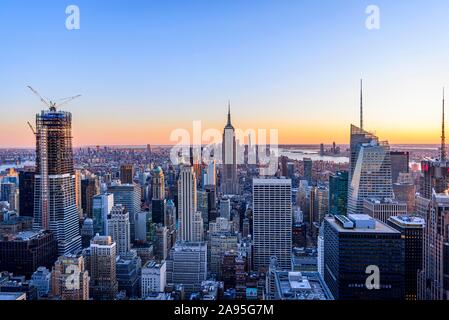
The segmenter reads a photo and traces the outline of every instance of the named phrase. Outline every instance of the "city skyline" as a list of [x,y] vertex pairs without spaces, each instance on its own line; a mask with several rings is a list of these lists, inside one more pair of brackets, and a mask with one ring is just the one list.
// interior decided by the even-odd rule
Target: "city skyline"
[[43,107],[25,87],[32,84],[45,97],[57,98],[82,94],[82,98],[65,108],[73,114],[74,146],[103,145],[167,145],[171,131],[180,128],[191,130],[193,121],[202,119],[204,128],[222,128],[229,98],[236,128],[279,129],[279,144],[346,144],[349,139],[349,123],[358,123],[359,79],[364,78],[365,128],[393,144],[437,144],[439,140],[441,89],[447,82],[448,68],[444,61],[449,52],[449,45],[435,40],[444,37],[449,28],[444,22],[444,13],[449,6],[445,1],[437,0],[429,7],[425,2],[377,1],[381,21],[379,30],[368,30],[365,26],[367,2],[351,3],[336,1],[317,4],[303,1],[259,1],[257,6],[238,2],[217,2],[212,5],[202,1],[187,5],[179,1],[150,3],[135,1],[133,6],[124,7],[115,1],[92,4],[86,1],[77,1],[81,14],[81,30],[67,30],[64,25],[66,4],[48,1],[32,4],[21,1],[5,1],[0,16],[0,37],[8,49],[0,52],[0,84],[7,94],[0,98],[0,104],[8,108],[8,117],[0,129],[0,147],[34,147],[33,137],[26,124]]

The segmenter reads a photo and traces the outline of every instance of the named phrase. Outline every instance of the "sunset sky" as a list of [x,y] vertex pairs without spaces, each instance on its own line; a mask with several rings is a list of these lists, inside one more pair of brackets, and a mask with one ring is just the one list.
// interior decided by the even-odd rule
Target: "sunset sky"
[[[440,134],[442,86],[449,86],[449,1],[445,0],[207,0],[132,0],[124,1],[88,0],[58,1],[1,0],[0,7],[0,147],[26,147],[34,145],[34,137],[25,122],[34,122],[35,114],[44,107],[25,86],[31,85],[44,96],[54,99],[80,94],[84,96],[63,108],[73,113],[73,132],[75,146],[168,144],[171,131],[178,128],[191,129],[193,120],[202,120],[204,129],[213,128],[222,129],[226,122],[227,101],[231,100],[234,126],[243,129],[253,128],[278,129],[281,144],[348,143],[350,122],[358,124],[359,110],[359,79],[363,76],[365,85],[365,127],[391,143],[438,143]],[[70,3],[79,6],[81,13],[81,29],[69,31],[65,27],[65,9]],[[380,30],[365,29],[366,7],[375,3],[380,9]]]

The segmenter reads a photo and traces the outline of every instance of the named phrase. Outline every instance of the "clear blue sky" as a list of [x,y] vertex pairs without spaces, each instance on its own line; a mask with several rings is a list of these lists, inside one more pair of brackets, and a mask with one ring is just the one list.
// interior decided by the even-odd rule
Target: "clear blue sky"
[[[222,128],[225,121],[227,100],[232,99],[235,124],[243,128],[279,128],[281,142],[292,143],[347,142],[349,123],[358,121],[358,81],[363,74],[366,84],[366,126],[392,142],[438,142],[441,87],[449,84],[449,1],[445,0],[270,0],[142,0],[116,1],[88,0],[58,1],[0,0],[0,106],[2,113],[0,132],[0,147],[33,145],[33,138],[25,125],[41,107],[38,100],[25,88],[29,83],[47,97],[58,98],[82,93],[83,97],[66,107],[74,114],[75,144],[138,144],[167,142],[170,130],[180,127],[190,128],[192,120],[204,120],[204,126]],[[69,31],[65,28],[65,8],[72,3],[78,5],[81,11],[81,30]],[[378,5],[381,11],[381,30],[372,31],[365,29],[365,8],[370,4]]]

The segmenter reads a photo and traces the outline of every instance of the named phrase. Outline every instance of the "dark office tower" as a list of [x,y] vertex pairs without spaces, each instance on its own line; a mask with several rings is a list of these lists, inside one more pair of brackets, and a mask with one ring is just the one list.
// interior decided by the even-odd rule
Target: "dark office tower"
[[210,186],[205,186],[205,191],[207,195],[207,199],[208,217],[207,221],[215,221],[218,215],[216,203],[216,189],[214,185],[208,185]]
[[131,164],[125,164],[120,166],[120,179],[123,185],[124,184],[131,184],[133,183],[134,175],[134,166]]
[[398,178],[400,173],[408,173],[409,171],[409,156],[410,156],[409,152],[405,152],[391,151],[390,154],[392,173],[392,182],[394,183],[398,182]]
[[[335,299],[340,300],[401,300],[405,299],[404,278],[404,267],[405,257],[404,242],[400,232],[366,215],[350,215],[346,216],[339,215],[332,217],[327,217],[324,221],[324,278]],[[368,267],[375,266],[379,268],[380,289],[369,289],[366,285],[369,276],[373,274]],[[374,284],[370,280],[367,284]]]
[[292,239],[293,247],[304,248],[307,246],[306,228],[306,224],[304,223],[294,223],[292,229]]
[[288,157],[284,156],[281,156],[281,176],[286,177],[288,177],[289,176],[288,171]]
[[348,185],[348,171],[339,171],[335,174],[330,176],[329,179],[329,213],[332,215],[345,215],[347,212]]
[[423,245],[424,249],[423,254],[423,261],[422,270],[419,275],[418,282],[418,300],[449,300],[449,236],[448,232],[449,228],[449,195],[441,193],[439,194],[433,193],[425,218],[424,240]]
[[71,253],[81,249],[81,239],[79,225],[79,218],[76,205],[75,184],[75,172],[73,164],[71,125],[72,119],[71,113],[57,110],[51,108],[36,115],[36,165],[35,188],[34,217],[35,228],[53,231],[58,243],[58,251],[60,255]]
[[414,184],[410,183],[394,183],[393,186],[393,190],[395,197],[399,202],[403,202],[407,204],[407,211],[410,215],[411,214],[415,213],[415,203],[416,191],[416,187]]
[[0,270],[8,271],[17,275],[21,275],[29,277],[36,271],[38,267],[43,266],[50,268],[56,260],[58,255],[58,245],[52,232],[40,230],[42,231],[28,231],[7,235],[0,239]]
[[147,144],[146,150],[147,154],[151,156],[152,152],[151,145],[149,144]]
[[405,242],[405,296],[406,300],[417,300],[417,282],[418,278],[417,277],[418,271],[422,269],[423,253],[423,236],[425,224],[424,219],[411,216],[398,216],[394,217],[390,217],[388,221],[388,225],[401,232],[403,238]]
[[232,126],[231,119],[230,105],[229,103],[228,118],[227,124],[224,129],[222,144],[222,170],[221,181],[222,193],[231,195],[234,194],[238,194],[239,184],[238,186],[237,165],[237,153],[235,131],[234,127]]
[[24,216],[33,217],[34,211],[34,194],[35,172],[35,168],[27,167],[19,171],[19,210],[20,216]]
[[165,199],[159,200],[161,199],[153,199],[152,202],[152,206],[151,210],[152,214],[152,221],[157,224],[161,224],[165,226],[167,225],[166,208],[166,201]]
[[81,199],[83,214],[91,219],[93,216],[93,198],[100,193],[100,185],[98,177],[91,177],[86,179],[81,180]]
[[304,158],[303,160],[304,170],[304,180],[308,181],[309,185],[312,185],[312,178],[313,180],[312,173],[313,163],[312,159],[308,158]]

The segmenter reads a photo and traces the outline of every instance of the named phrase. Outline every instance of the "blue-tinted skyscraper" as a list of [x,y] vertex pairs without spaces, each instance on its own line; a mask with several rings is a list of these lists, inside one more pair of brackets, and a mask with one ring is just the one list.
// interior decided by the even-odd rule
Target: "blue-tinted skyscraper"
[[329,213],[332,215],[345,215],[347,212],[348,187],[348,171],[338,171],[337,173],[329,177]]

